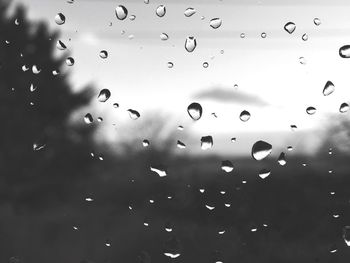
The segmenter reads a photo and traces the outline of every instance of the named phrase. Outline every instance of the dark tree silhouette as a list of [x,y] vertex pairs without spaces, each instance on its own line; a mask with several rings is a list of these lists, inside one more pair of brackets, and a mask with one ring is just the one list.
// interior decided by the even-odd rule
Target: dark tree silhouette
[[91,88],[85,88],[82,92],[73,93],[67,79],[67,74],[57,74],[65,65],[65,56],[55,59],[54,54],[58,33],[49,32],[47,25],[42,22],[34,23],[27,20],[25,9],[19,5],[10,16],[8,10],[10,5],[8,1],[0,1],[0,108],[1,127],[0,146],[0,185],[1,201],[11,200],[13,204],[42,206],[46,202],[63,201],[69,197],[69,193],[74,187],[75,180],[81,176],[87,176],[89,172],[89,155],[92,129],[84,125],[83,121],[77,125],[73,125],[69,120],[71,113],[89,102]]

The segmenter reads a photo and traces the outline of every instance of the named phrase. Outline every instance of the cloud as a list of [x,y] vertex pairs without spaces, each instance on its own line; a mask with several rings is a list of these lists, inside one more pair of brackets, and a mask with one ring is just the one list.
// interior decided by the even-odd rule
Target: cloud
[[255,95],[249,94],[241,91],[237,91],[232,89],[214,87],[209,89],[202,91],[198,93],[193,96],[195,99],[206,99],[221,102],[225,102],[229,103],[232,102],[236,102],[241,104],[259,106],[266,106],[269,104],[263,100],[259,97]]

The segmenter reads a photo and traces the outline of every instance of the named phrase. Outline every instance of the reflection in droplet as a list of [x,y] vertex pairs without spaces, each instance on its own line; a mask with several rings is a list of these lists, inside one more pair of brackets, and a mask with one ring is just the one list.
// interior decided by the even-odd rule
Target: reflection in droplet
[[311,106],[306,109],[307,114],[312,115],[316,113],[316,108]]
[[245,33],[241,33],[240,36],[240,38],[245,38]]
[[75,62],[73,58],[72,57],[68,57],[65,62],[66,62],[66,65],[69,66],[73,66]]
[[313,21],[316,26],[319,26],[321,24],[321,20],[318,18],[314,18],[314,20]]
[[185,43],[185,49],[189,52],[193,52],[195,49],[197,45],[197,42],[195,37],[191,36],[190,36],[186,38]]
[[199,120],[201,118],[203,110],[202,111],[202,106],[198,103],[194,102],[192,103],[188,106],[187,111],[190,117],[194,120]]
[[272,145],[264,141],[260,141],[262,140],[255,142],[252,148],[252,149],[251,153],[253,158],[258,161],[262,160],[268,156],[272,151]]
[[259,177],[263,179],[267,178],[271,173],[271,170],[265,169],[263,169],[259,171]]
[[105,102],[110,98],[111,94],[110,90],[108,89],[102,89],[99,94],[97,99],[98,99],[99,102]]
[[222,161],[221,165],[221,169],[227,173],[232,172],[234,168],[232,162],[229,161],[229,160],[226,160]]
[[55,17],[55,20],[56,24],[60,25],[64,24],[66,19],[64,15],[62,13],[58,13]]
[[115,14],[117,18],[117,19],[122,20],[123,20],[127,17],[128,13],[128,11],[125,6],[121,5],[120,5],[116,7],[115,10]]
[[140,113],[138,111],[131,109],[126,110],[128,111],[129,115],[132,120],[136,120],[140,117]]
[[101,50],[99,55],[102,59],[106,59],[108,56],[108,52],[105,50]]
[[296,26],[293,22],[289,22],[287,23],[286,23],[284,27],[285,31],[286,31],[290,34],[291,34],[295,31],[296,27]]
[[196,13],[196,10],[194,8],[191,7],[187,8],[184,12],[184,14],[186,17],[190,17]]
[[222,24],[222,20],[219,18],[214,18],[210,20],[210,26],[214,29],[215,29],[219,28]]
[[324,87],[323,91],[323,95],[326,96],[327,96],[333,93],[335,89],[335,87],[332,81],[327,81]]
[[285,155],[284,151],[283,153],[282,151],[278,158],[278,163],[282,166],[283,166],[287,163]]
[[206,150],[212,148],[213,144],[213,140],[212,136],[203,136],[201,139],[201,148],[202,150]]
[[91,114],[89,113],[88,113],[84,116],[84,120],[86,124],[91,124],[93,122],[93,118]]
[[239,117],[241,121],[245,122],[249,120],[251,116],[249,112],[245,110],[241,112]]
[[346,45],[342,46],[339,50],[339,55],[343,58],[350,58],[350,45]]
[[166,7],[163,5],[159,5],[156,10],[156,15],[159,17],[163,17],[166,13]]

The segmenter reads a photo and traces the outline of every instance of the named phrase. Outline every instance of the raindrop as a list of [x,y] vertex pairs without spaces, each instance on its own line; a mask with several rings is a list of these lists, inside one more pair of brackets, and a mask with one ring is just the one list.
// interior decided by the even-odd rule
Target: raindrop
[[261,38],[266,38],[267,34],[264,32],[261,33]]
[[226,160],[222,161],[221,165],[221,169],[227,173],[232,172],[234,168],[232,162],[228,161],[229,160]]
[[37,141],[33,143],[33,150],[36,151],[43,150],[41,149],[45,148],[46,144],[41,141]]
[[214,18],[210,20],[210,26],[214,29],[215,29],[219,28],[222,24],[222,20],[219,18]]
[[98,99],[99,102],[105,102],[110,98],[111,94],[110,90],[106,89],[102,89],[99,94],[97,99]]
[[190,17],[196,13],[196,10],[194,8],[191,7],[187,8],[184,12],[184,14],[186,17]]
[[33,92],[38,88],[32,84],[30,86],[30,91]]
[[89,113],[88,113],[84,116],[84,120],[86,124],[91,124],[93,122],[93,118],[91,114]]
[[213,140],[212,136],[203,136],[201,139],[201,148],[202,150],[206,150],[212,148],[213,144]]
[[307,114],[312,115],[316,113],[316,108],[311,106],[306,109]]
[[245,38],[245,33],[241,33],[240,36],[240,38]]
[[101,50],[103,51],[100,51],[99,55],[102,59],[106,59],[108,56],[108,52],[105,50]]
[[117,19],[122,20],[123,20],[127,17],[128,13],[128,11],[125,6],[121,5],[120,5],[116,7],[115,10],[115,14],[117,18]]
[[266,178],[271,174],[271,170],[265,169],[263,169],[259,171],[259,176],[261,179],[265,179]]
[[287,161],[286,160],[285,153],[283,152],[282,151],[278,158],[278,163],[282,166],[286,165]]
[[285,31],[286,31],[290,34],[291,34],[295,31],[296,27],[296,26],[293,22],[289,22],[287,23],[286,23],[284,27]]
[[293,149],[293,147],[292,146],[288,146],[287,149],[288,151],[292,151]]
[[87,197],[86,196],[85,201],[89,202],[93,202],[94,200],[94,199],[90,197]]
[[299,63],[303,65],[307,64],[306,63],[306,59],[303,57],[299,57]]
[[198,103],[194,102],[192,103],[188,106],[187,111],[190,117],[194,120],[199,120],[201,118],[202,114],[202,106]]
[[209,64],[208,62],[204,62],[203,64],[203,68],[208,68]]
[[251,116],[249,112],[245,110],[241,112],[239,117],[241,121],[245,122],[249,120]]
[[340,106],[339,111],[340,113],[344,113],[348,111],[349,109],[350,108],[348,103],[342,103]]
[[156,15],[159,17],[163,17],[166,13],[166,9],[164,5],[159,5],[156,10]]
[[143,147],[148,147],[150,144],[149,140],[145,139],[144,139],[142,143]]
[[41,71],[42,70],[38,68],[37,65],[33,65],[32,68],[32,72],[35,74],[39,74]]
[[167,65],[168,68],[173,68],[174,64],[172,62],[168,62]]
[[20,25],[19,19],[15,19],[15,25],[18,25],[16,26]]
[[350,45],[346,45],[342,46],[339,50],[339,53],[340,57],[345,58],[350,58]]
[[113,106],[115,108],[119,108],[119,104],[118,103],[114,103]]
[[56,44],[57,49],[61,50],[65,50],[67,48],[65,44],[60,40],[58,40]]
[[334,82],[328,81],[327,81],[324,87],[323,91],[323,95],[326,96],[327,96],[331,94],[335,91],[335,87],[333,83]]
[[177,129],[181,131],[185,128],[184,127],[180,125],[179,125]]
[[165,33],[161,33],[160,35],[160,39],[163,41],[165,41],[169,39],[169,36]]
[[128,111],[129,115],[132,120],[136,120],[140,117],[140,113],[138,111],[131,109],[126,110]]
[[210,209],[210,211],[215,209],[215,206],[205,205],[205,206],[209,211]]
[[343,229],[343,237],[344,241],[348,247],[349,245],[350,247],[350,226],[345,226]]
[[130,21],[134,21],[136,18],[136,16],[134,15],[132,15],[129,17]]
[[185,49],[189,52],[193,52],[195,49],[197,45],[197,42],[195,37],[191,36],[190,36],[186,38],[185,43]]
[[144,1],[145,4],[149,4],[150,1],[148,0],[144,0]]
[[160,166],[156,166],[152,165],[150,166],[150,170],[158,174],[160,176],[158,177],[163,177],[167,176],[167,172],[165,167],[161,165]]
[[297,126],[295,125],[290,125],[290,127],[292,131],[296,131],[297,130]]
[[73,66],[75,62],[73,58],[72,57],[68,57],[66,60],[66,64],[69,66]]
[[55,20],[56,24],[61,25],[65,23],[65,19],[66,19],[64,15],[62,13],[58,13],[55,17]]
[[308,35],[306,33],[302,35],[302,39],[303,41],[307,41],[308,39]]
[[316,26],[319,26],[321,24],[321,20],[318,18],[314,18],[314,20],[313,21]]
[[186,147],[186,145],[182,142],[179,140],[177,142],[177,147],[181,149],[185,149]]
[[30,68],[25,65],[22,66],[22,71],[25,72],[29,70],[29,69]]
[[172,259],[179,258],[177,257],[181,256],[181,247],[180,243],[178,239],[174,237],[170,237],[164,244],[164,248],[163,253],[166,257],[168,257]]
[[268,156],[272,151],[272,145],[264,141],[260,141],[262,140],[255,142],[252,148],[252,149],[251,153],[253,158],[258,161],[262,160]]

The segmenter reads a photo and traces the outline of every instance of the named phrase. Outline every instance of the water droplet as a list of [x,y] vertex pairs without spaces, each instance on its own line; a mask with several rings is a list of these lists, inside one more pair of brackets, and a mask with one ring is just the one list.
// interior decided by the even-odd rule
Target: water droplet
[[158,177],[163,177],[167,176],[167,172],[165,167],[162,165],[157,166],[151,165],[150,168],[150,170],[158,174],[160,176]]
[[190,117],[194,120],[199,120],[201,118],[202,114],[202,106],[198,103],[194,102],[192,103],[188,106],[187,111]]
[[271,170],[265,169],[263,169],[259,171],[259,176],[261,179],[265,179],[266,178],[271,174]]
[[144,0],[144,1],[145,4],[149,4],[150,1],[148,0]]
[[191,36],[190,36],[186,38],[185,43],[185,49],[189,52],[193,52],[195,49],[197,45],[197,42],[195,37]]
[[102,89],[99,94],[97,99],[98,99],[99,102],[105,102],[110,98],[111,94],[110,90],[106,89]]
[[314,18],[314,20],[313,21],[316,26],[319,26],[321,24],[321,20],[318,18]]
[[339,111],[340,113],[344,113],[348,111],[349,109],[350,108],[348,103],[342,103],[340,106]]
[[240,36],[240,38],[245,38],[245,33],[241,33]]
[[201,148],[202,150],[206,150],[212,148],[213,144],[213,140],[212,136],[203,136],[201,139]]
[[87,197],[86,196],[85,201],[89,202],[93,202],[94,200],[94,199],[90,197]]
[[307,35],[306,33],[302,35],[302,39],[303,41],[307,41],[308,39],[308,33]]
[[293,151],[293,147],[292,146],[288,146],[287,149],[289,151]]
[[196,13],[196,10],[194,8],[191,7],[187,8],[184,12],[184,14],[186,17],[190,17]]
[[245,110],[241,112],[239,117],[241,121],[245,122],[249,120],[251,116],[249,112]]
[[203,68],[208,68],[209,65],[208,62],[204,62],[203,64]]
[[266,38],[267,34],[264,32],[261,33],[261,38]]
[[132,15],[129,17],[130,21],[134,21],[136,18],[136,16],[134,15]]
[[182,142],[179,140],[177,142],[177,147],[181,149],[185,149],[186,147],[186,145]]
[[116,7],[115,10],[115,14],[117,18],[117,19],[122,20],[123,20],[127,17],[128,13],[128,11],[125,6],[121,5],[120,5]]
[[64,15],[62,13],[58,13],[55,17],[55,20],[56,24],[60,25],[64,24],[66,19]]
[[344,241],[348,247],[349,245],[350,247],[350,226],[345,226],[343,229],[343,237]]
[[345,58],[350,58],[350,45],[346,45],[342,46],[339,50],[339,53],[340,57]]
[[86,124],[91,124],[93,122],[93,118],[91,114],[89,113],[88,113],[84,116],[84,120]]
[[149,140],[145,139],[144,139],[142,143],[143,147],[148,147],[150,144]]
[[297,130],[297,126],[295,125],[290,125],[292,131],[296,131]]
[[327,81],[324,87],[323,91],[323,95],[326,96],[330,95],[331,94],[335,91],[335,87],[333,83],[331,81]]
[[229,160],[226,160],[222,161],[221,165],[221,169],[227,173],[232,172],[234,168],[232,162],[229,161]]
[[126,110],[128,111],[129,115],[132,120],[136,120],[140,117],[140,113],[138,111],[131,109]]
[[41,72],[41,68],[40,70],[37,65],[33,65],[32,68],[32,72],[35,74],[39,74]]
[[289,22],[287,23],[286,23],[284,27],[285,31],[286,31],[290,34],[291,34],[295,31],[296,27],[296,26],[293,22]]
[[264,141],[260,141],[262,140],[255,142],[252,148],[252,149],[251,153],[253,158],[258,161],[262,160],[268,156],[272,151],[272,145]]
[[285,153],[283,152],[282,151],[278,158],[278,163],[282,166],[286,165],[287,161],[286,160]]
[[306,109],[307,114],[312,115],[316,113],[316,108],[311,106]]
[[169,39],[169,36],[165,33],[161,33],[160,35],[160,39],[163,41],[165,41]]
[[22,66],[22,71],[25,72],[29,70],[29,69],[30,68],[25,65]]
[[164,244],[164,248],[163,253],[166,257],[168,257],[172,259],[179,258],[177,257],[181,256],[181,247],[180,243],[178,239],[174,237],[170,237]]
[[179,125],[177,129],[181,131],[185,128],[184,127],[180,125]]
[[236,142],[236,138],[234,136],[232,139],[231,137],[231,142]]
[[303,65],[307,64],[306,63],[306,59],[303,57],[299,57],[299,63]]
[[73,66],[75,62],[73,58],[72,57],[68,57],[66,60],[67,67],[68,66]]
[[60,40],[58,40],[56,44],[57,49],[61,50],[65,50],[67,48],[65,44]]
[[18,25],[16,26],[20,25],[20,23],[19,19],[15,19],[15,25]]
[[108,56],[108,52],[105,50],[101,50],[99,55],[102,59],[106,59]]
[[205,206],[209,211],[210,209],[210,211],[215,209],[215,206],[205,205]]
[[159,5],[156,10],[156,15],[159,17],[163,17],[166,13],[166,7],[163,5]]
[[113,106],[115,108],[119,108],[119,104],[118,103],[114,103]]
[[210,26],[214,29],[215,29],[219,28],[222,24],[222,20],[219,18],[214,18],[210,20]]
[[168,62],[167,65],[168,68],[173,68],[174,64],[172,62]]
[[30,86],[30,91],[33,92],[38,88],[32,84]]
[[37,141],[33,143],[33,150],[36,151],[43,150],[41,149],[45,148],[46,144],[44,142],[40,141]]

